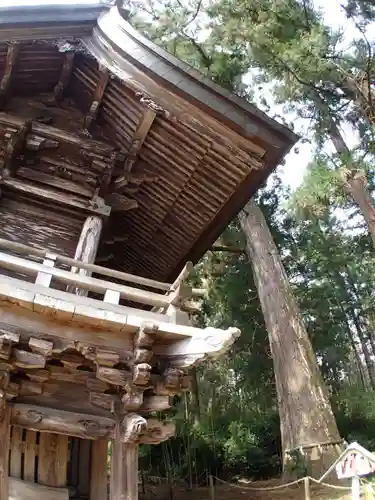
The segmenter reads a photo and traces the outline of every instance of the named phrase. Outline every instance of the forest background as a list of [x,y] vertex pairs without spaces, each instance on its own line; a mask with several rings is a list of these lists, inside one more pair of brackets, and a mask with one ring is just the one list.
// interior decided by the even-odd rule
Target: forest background
[[[321,442],[323,437],[314,435],[314,420],[321,417],[313,412],[320,407],[325,421],[330,421],[325,432],[331,440],[357,441],[369,449],[375,450],[375,314],[374,291],[375,251],[374,161],[375,145],[375,9],[374,0],[329,0],[345,21],[342,28],[329,20],[316,1],[304,0],[132,0],[124,6],[129,9],[132,24],[168,51],[206,74],[216,82],[257,104],[271,116],[296,129],[301,138],[293,153],[294,168],[299,169],[298,150],[302,149],[301,168],[308,154],[309,160],[299,187],[291,189],[280,166],[256,199],[256,204],[249,204],[197,266],[195,280],[209,291],[196,322],[218,327],[238,326],[243,333],[229,355],[193,371],[193,392],[182,399],[176,398],[172,412],[178,423],[178,437],[157,447],[143,447],[140,467],[144,474],[185,481],[190,485],[205,481],[208,472],[225,479],[244,477],[262,479],[278,475],[285,466],[285,448],[305,436],[306,440]],[[293,465],[295,475],[308,473],[309,463],[300,460]],[[306,379],[307,392],[294,390],[301,372]],[[266,298],[269,281],[275,291],[275,301]],[[301,431],[301,421],[308,422],[309,429]],[[268,265],[262,275],[260,261]],[[317,365],[325,382],[320,381]],[[273,261],[263,259],[272,254]]]

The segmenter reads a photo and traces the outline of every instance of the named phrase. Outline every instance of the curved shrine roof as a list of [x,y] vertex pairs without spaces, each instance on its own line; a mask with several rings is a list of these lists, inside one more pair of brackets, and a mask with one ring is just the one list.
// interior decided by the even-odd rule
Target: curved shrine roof
[[[6,72],[9,41],[20,41],[20,52],[11,76],[12,96],[28,98],[51,92],[61,80],[69,51],[74,48],[74,61],[65,82],[64,97],[69,99],[86,124],[89,116],[91,137],[113,146],[123,154],[123,167],[115,171],[110,186],[116,186],[116,196],[125,194],[133,204],[132,210],[112,212],[110,230],[114,240],[121,242],[113,247],[111,258],[104,265],[160,280],[172,280],[187,260],[197,261],[268,176],[298,138],[289,130],[268,117],[254,106],[218,86],[194,69],[178,60],[136,32],[114,7],[110,9],[98,4],[77,6],[65,5],[19,7],[0,9],[0,78]],[[66,126],[82,137],[87,136],[86,127],[73,118]],[[138,181],[131,187],[126,180],[131,173]],[[6,113],[15,112],[11,104]],[[92,117],[95,101],[98,108]]]

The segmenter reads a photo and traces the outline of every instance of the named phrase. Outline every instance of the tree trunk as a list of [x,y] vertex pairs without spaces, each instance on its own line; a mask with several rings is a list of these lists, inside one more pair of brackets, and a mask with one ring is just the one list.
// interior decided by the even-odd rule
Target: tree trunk
[[250,201],[240,215],[240,223],[246,237],[248,255],[251,262],[260,301],[268,333],[273,360],[280,419],[284,475],[288,476],[306,472],[314,477],[320,477],[334,461],[342,450],[340,437],[324,383],[322,379],[314,352],[291,289],[277,249],[262,212],[254,202]]
[[[347,167],[350,172],[343,180],[344,182],[344,188],[346,192],[352,199],[359,208],[367,226],[375,249],[375,205],[367,186],[367,180],[365,174],[350,163]],[[338,154],[341,158],[344,164],[350,161],[350,152],[336,123],[332,117],[329,117],[329,130],[330,138]]]

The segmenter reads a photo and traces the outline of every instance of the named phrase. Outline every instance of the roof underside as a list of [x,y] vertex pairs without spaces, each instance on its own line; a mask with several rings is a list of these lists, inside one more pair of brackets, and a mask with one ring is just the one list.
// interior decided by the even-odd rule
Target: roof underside
[[[126,235],[126,241],[116,246],[112,260],[105,265],[160,280],[171,280],[187,260],[197,260],[218,236],[228,223],[255,192],[296,140],[291,132],[272,121],[252,106],[219,89],[193,70],[176,61],[134,33],[115,8],[100,20],[91,37],[84,40],[85,50],[77,48],[72,71],[61,106],[68,114],[73,105],[79,112],[53,125],[71,130],[84,137],[82,121],[96,97],[105,66],[111,74],[102,97],[92,136],[114,146],[125,153],[125,164],[131,164],[131,172],[145,178],[129,196],[139,204],[135,210],[112,213],[110,226],[112,235],[120,240]],[[53,35],[60,43],[52,42],[52,31],[43,24],[43,34],[37,36],[37,22],[31,24],[38,43],[30,40],[30,27],[25,22],[25,7],[22,12],[23,22],[17,26],[14,15],[11,24],[0,25],[0,38],[24,40],[12,72],[12,98],[4,111],[22,115],[22,101],[27,98],[36,101],[43,95],[51,93],[59,81],[66,56],[60,41],[75,35],[73,23],[63,20]],[[0,75],[4,75],[9,45],[4,42],[0,44]],[[78,30],[85,26],[84,35],[94,27],[92,20],[77,19]],[[140,146],[139,134],[148,116],[147,131]],[[112,36],[107,30],[109,23],[112,27]]]

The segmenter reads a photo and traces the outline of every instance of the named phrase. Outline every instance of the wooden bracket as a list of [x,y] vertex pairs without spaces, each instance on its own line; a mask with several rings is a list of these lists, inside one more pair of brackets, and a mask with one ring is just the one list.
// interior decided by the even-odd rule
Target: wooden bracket
[[32,120],[26,120],[21,126],[19,130],[12,135],[5,148],[4,155],[4,170],[5,174],[11,176],[15,175],[17,168],[14,161],[18,155],[22,152],[26,144],[27,139],[27,135],[31,132],[32,126]]
[[85,130],[90,130],[90,128],[96,120],[99,110],[100,105],[103,98],[106,87],[110,79],[110,74],[107,68],[98,68],[100,69],[98,82],[93,95],[93,101],[87,114],[85,117],[83,126]]
[[140,153],[142,146],[153,123],[157,115],[155,111],[148,108],[144,112],[138,124],[137,128],[135,132],[132,140],[132,144],[125,160],[123,171],[123,175],[118,177],[115,181],[115,190],[118,191],[128,184],[126,176],[132,169]]
[[64,60],[61,71],[59,80],[54,89],[53,93],[54,101],[58,103],[63,99],[65,90],[70,81],[72,75],[74,62],[75,52],[73,51],[69,51],[65,53]]

